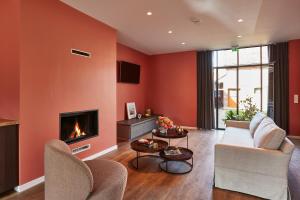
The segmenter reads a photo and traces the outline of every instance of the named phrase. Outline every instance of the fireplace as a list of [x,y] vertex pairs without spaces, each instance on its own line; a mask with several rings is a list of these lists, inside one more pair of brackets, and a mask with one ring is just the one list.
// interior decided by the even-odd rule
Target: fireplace
[[87,111],[83,111],[66,113],[61,113],[60,116],[60,139],[65,142],[69,144],[84,140],[93,137],[98,136],[98,110],[91,110]]

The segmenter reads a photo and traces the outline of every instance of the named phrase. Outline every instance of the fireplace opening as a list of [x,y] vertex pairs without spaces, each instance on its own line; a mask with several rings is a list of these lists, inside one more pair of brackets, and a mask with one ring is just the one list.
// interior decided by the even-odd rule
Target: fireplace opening
[[77,112],[61,113],[60,116],[60,139],[64,141],[69,144],[84,140],[93,137],[98,136],[98,110],[92,110],[88,111],[81,111]]

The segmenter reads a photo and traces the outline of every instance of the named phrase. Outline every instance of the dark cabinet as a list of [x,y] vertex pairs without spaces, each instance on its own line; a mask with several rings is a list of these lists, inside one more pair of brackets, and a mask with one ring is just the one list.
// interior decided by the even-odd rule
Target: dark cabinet
[[119,140],[130,140],[140,136],[146,133],[152,132],[151,131],[155,128],[157,128],[157,123],[156,125],[157,117],[159,116],[153,116],[149,117],[140,119],[134,119],[119,121],[117,123],[117,136]]
[[19,158],[18,149],[18,125],[9,125],[1,126],[0,124],[0,193],[2,193],[11,190],[18,185],[18,178],[19,180],[18,173]]

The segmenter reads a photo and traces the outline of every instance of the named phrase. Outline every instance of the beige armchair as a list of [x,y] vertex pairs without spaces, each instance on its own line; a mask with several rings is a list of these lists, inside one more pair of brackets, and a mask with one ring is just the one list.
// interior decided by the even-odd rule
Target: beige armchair
[[121,164],[114,161],[99,159],[91,160],[84,162],[72,155],[72,154],[68,146],[63,142],[59,140],[52,140],[46,144],[45,149],[45,200],[57,200],[61,199],[68,200],[82,200],[86,199],[93,200],[122,200],[127,181],[127,169]]

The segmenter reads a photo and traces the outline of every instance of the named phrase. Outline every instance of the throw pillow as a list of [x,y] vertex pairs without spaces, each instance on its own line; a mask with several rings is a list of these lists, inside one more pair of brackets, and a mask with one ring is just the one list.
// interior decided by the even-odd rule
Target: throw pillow
[[258,112],[252,119],[250,122],[249,129],[252,136],[253,138],[254,136],[254,134],[257,128],[262,121],[266,116],[266,115],[260,112]]
[[275,150],[279,149],[286,135],[286,132],[282,129],[277,126],[271,118],[267,117],[263,119],[263,120],[260,124],[255,132],[254,137],[254,146],[258,148],[262,148]]

